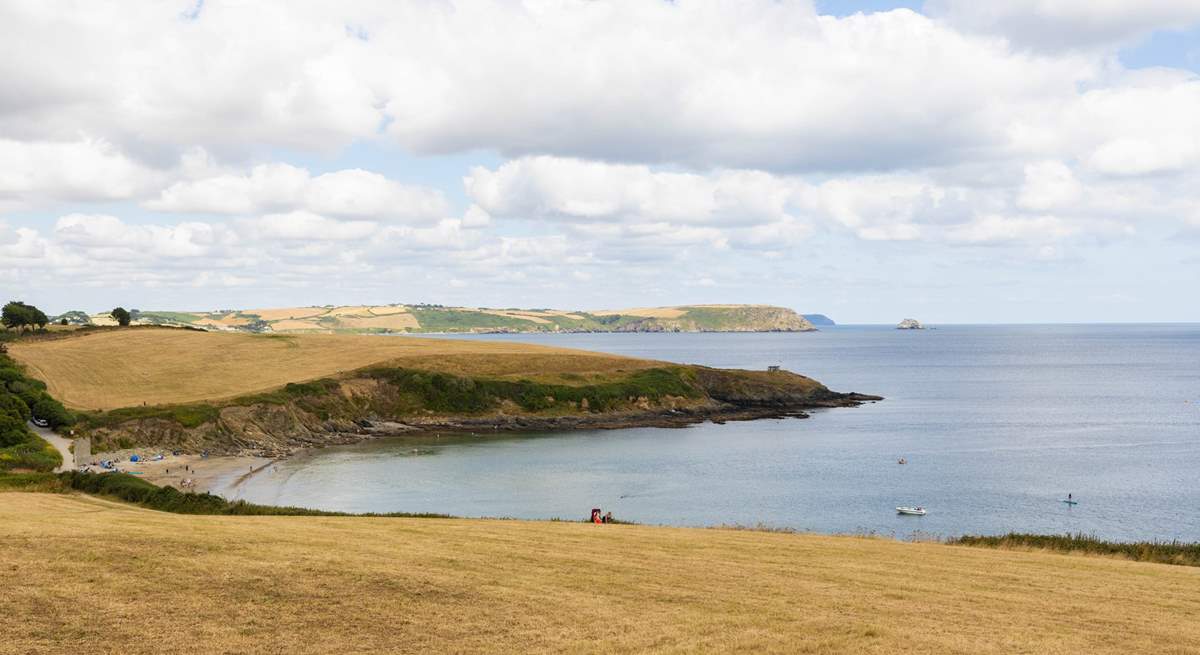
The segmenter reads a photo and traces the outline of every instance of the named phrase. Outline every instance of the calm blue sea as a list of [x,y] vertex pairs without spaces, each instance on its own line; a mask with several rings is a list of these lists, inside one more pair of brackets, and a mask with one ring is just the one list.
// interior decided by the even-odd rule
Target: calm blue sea
[[[844,326],[803,334],[666,334],[490,335],[486,338],[541,343],[722,367],[763,368],[774,363],[821,380],[835,390],[880,394],[887,400],[858,408],[817,411],[811,418],[700,425],[683,429],[640,429],[448,439],[394,439],[322,450],[286,461],[228,494],[258,502],[352,511],[427,511],[472,516],[583,518],[595,506],[626,520],[671,525],[761,524],[831,533],[875,533],[905,538],[917,533],[943,536],[1011,531],[1092,533],[1108,539],[1200,539],[1200,325],[1057,325],[1049,326],[951,326],[922,331],[900,331],[884,326]],[[918,503],[929,509],[926,517],[896,516],[895,506]],[[1074,507],[1058,502],[1070,492],[1080,503]]]

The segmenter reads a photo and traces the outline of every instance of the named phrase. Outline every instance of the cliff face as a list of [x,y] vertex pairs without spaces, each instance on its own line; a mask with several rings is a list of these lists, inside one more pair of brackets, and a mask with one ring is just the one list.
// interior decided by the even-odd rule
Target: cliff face
[[[612,332],[699,332],[720,331],[743,332],[807,331],[816,329],[810,321],[788,308],[764,305],[697,305],[614,310],[568,311],[548,309],[505,309],[448,307],[437,305],[389,305],[383,306],[326,307],[238,310],[211,312],[167,312],[139,311],[133,323],[196,327],[217,331],[261,332],[440,333]],[[89,319],[97,323],[107,320],[101,315]]]
[[781,416],[802,416],[807,408],[856,405],[878,397],[833,392],[813,379],[787,372],[753,372],[690,366],[672,366],[635,372],[621,380],[576,386],[481,379],[418,370],[381,368],[360,372],[349,378],[291,385],[278,392],[233,400],[225,405],[151,407],[94,416],[79,427],[80,436],[91,436],[97,451],[139,446],[225,453],[252,451],[270,456],[282,455],[298,448],[353,442],[376,435],[401,434],[414,431],[512,431],[614,428],[641,426],[676,426],[708,420],[731,420]]

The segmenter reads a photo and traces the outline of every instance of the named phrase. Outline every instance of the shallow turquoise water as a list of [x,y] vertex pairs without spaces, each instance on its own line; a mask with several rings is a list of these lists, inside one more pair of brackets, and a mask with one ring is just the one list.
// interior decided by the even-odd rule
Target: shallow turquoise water
[[[280,463],[231,493],[253,501],[352,511],[429,511],[471,516],[584,518],[593,506],[633,521],[681,525],[764,524],[827,532],[873,532],[904,537],[918,531],[942,536],[1009,531],[1086,532],[1112,539],[1200,539],[1200,325],[1124,325],[1120,326],[955,326],[916,332],[874,326],[829,328],[810,334],[675,334],[489,335],[485,338],[525,341],[726,367],[762,368],[775,363],[818,379],[834,389],[885,395],[886,401],[857,408],[817,411],[811,418],[700,425],[682,429],[638,429],[446,439],[394,439],[327,449]],[[894,506],[920,503],[930,510],[926,517],[897,517]],[[1081,503],[1073,508],[1058,501],[1070,491]]]

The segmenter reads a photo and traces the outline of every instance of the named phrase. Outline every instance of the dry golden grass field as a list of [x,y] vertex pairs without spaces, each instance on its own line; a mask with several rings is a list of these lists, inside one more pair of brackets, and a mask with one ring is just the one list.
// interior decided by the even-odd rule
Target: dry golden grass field
[[1200,653],[1200,569],[1059,554],[1005,551],[860,538],[575,523],[369,518],[188,516],[160,513],[83,496],[0,493],[0,653],[322,653],[739,652],[814,653]]
[[89,410],[217,400],[278,388],[287,383],[326,377],[381,363],[470,375],[507,376],[555,379],[565,374],[583,379],[654,366],[660,363],[598,353],[523,344],[464,340],[324,334],[260,335],[143,328],[78,334],[69,337],[13,343],[9,353],[28,368],[31,374],[46,382],[52,395],[70,407]]

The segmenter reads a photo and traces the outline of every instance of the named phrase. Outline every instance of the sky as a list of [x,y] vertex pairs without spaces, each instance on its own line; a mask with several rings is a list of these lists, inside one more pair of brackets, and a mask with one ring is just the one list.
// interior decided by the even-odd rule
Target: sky
[[843,323],[893,323],[910,316],[931,323],[1200,321],[1200,4],[1196,0],[822,1],[782,0],[431,0],[427,2],[9,1],[0,4],[0,296],[34,303],[50,313],[114,308],[192,310],[335,304],[434,303],[469,306],[592,309],[707,303],[767,303],[830,316]]

